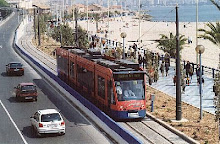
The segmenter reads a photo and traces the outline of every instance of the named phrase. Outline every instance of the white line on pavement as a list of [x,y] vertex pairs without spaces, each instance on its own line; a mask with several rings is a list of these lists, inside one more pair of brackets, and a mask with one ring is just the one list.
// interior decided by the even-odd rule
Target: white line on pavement
[[3,104],[1,100],[0,99],[0,103],[4,109],[8,116],[11,121],[15,127],[22,139],[24,143],[24,144],[28,144],[26,140],[24,138],[17,126],[12,118],[6,108]]
[[0,48],[2,48],[2,45],[0,45]]

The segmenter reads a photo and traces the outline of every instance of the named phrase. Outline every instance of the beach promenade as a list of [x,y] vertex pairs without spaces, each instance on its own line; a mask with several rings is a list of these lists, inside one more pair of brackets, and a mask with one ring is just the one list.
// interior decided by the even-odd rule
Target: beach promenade
[[[176,87],[173,82],[173,78],[176,72],[175,71],[175,63],[173,62],[171,62],[171,64],[168,76],[162,76],[161,72],[159,72],[159,80],[151,85],[154,88],[175,98],[176,98]],[[204,81],[205,81],[203,85],[202,86],[202,106],[203,110],[213,114],[215,114],[215,110],[214,106],[213,99],[215,95],[213,91],[213,86],[214,82],[210,75],[203,75]],[[197,83],[197,77],[194,71],[194,74],[192,78],[191,83],[188,84],[190,85],[186,85],[185,92],[182,92],[181,96],[181,100],[184,102],[194,106],[195,107],[200,108],[200,101],[199,86]]]

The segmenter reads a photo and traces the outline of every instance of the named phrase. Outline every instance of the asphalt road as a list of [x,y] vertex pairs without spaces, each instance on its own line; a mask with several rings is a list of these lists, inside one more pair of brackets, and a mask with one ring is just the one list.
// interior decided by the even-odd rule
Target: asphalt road
[[[48,83],[44,81],[39,74],[14,52],[12,45],[13,38],[14,32],[18,24],[18,17],[16,13],[13,17],[0,27],[0,91],[0,143],[13,144],[20,144],[24,143],[37,144],[55,144],[92,143],[100,144],[107,143],[111,143],[108,139],[87,120],[72,106],[52,87]],[[60,110],[65,120],[66,124],[66,135],[62,136],[58,136],[48,135],[41,138],[37,138],[34,133],[31,127],[30,122],[30,116],[39,109],[46,109],[49,108],[54,108]],[[14,87],[21,82],[32,82],[37,85],[38,93],[38,102],[17,102],[15,98]],[[5,65],[13,61],[18,61],[24,64],[25,72],[24,76],[6,76],[5,71]]]

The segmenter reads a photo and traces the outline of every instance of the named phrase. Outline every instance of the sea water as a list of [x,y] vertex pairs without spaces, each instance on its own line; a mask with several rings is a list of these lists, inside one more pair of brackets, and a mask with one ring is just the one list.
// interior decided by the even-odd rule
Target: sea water
[[[176,11],[175,6],[153,6],[151,7],[145,7],[146,13],[152,16],[151,22],[152,21],[165,21],[174,22],[176,19]],[[213,5],[199,5],[198,8],[198,21],[201,22],[213,22],[220,21],[220,11]],[[179,21],[182,22],[196,22],[196,5],[179,5],[179,11],[178,9],[179,17]]]

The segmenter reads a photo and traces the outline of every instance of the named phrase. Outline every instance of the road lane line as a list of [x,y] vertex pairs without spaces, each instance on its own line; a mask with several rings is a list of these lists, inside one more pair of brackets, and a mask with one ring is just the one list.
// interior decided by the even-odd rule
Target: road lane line
[[22,139],[24,143],[24,144],[28,144],[26,140],[24,138],[17,126],[12,118],[4,105],[0,99],[0,103],[4,109],[8,116],[11,121],[15,127]]

